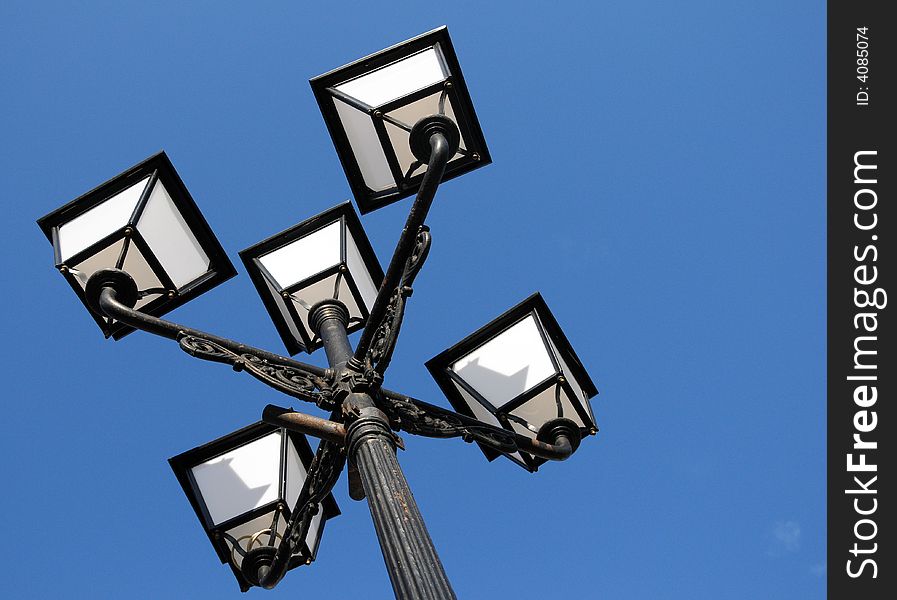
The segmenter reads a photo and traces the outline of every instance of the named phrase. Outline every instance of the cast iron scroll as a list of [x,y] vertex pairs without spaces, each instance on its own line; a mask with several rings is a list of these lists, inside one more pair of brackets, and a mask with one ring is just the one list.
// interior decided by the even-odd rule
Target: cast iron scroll
[[261,586],[270,589],[276,585],[286,572],[290,559],[306,538],[312,519],[320,509],[320,504],[331,491],[341,473],[346,461],[346,455],[343,448],[338,444],[322,440],[308,471],[307,477],[290,517],[283,540],[278,548],[272,565],[267,574],[260,581]]
[[419,272],[428,254],[431,242],[431,235],[427,226],[422,225],[419,231],[409,257],[406,262],[399,284],[393,292],[383,317],[375,332],[372,344],[365,358],[365,371],[373,370],[382,376],[388,366],[396,344],[404,313],[406,300],[413,293],[412,286],[414,279]]
[[393,426],[397,429],[413,434],[429,437],[443,438],[460,437],[466,441],[475,441],[503,453],[518,452],[515,433],[483,424],[475,420],[432,405],[391,395],[381,394],[377,402],[388,415]]
[[331,393],[331,384],[328,379],[300,369],[295,366],[277,363],[268,359],[261,358],[251,353],[236,353],[211,340],[193,335],[182,335],[177,340],[182,350],[195,357],[205,360],[232,365],[235,371],[245,371],[263,383],[283,393],[296,398],[314,403],[327,410],[333,410],[336,406]]

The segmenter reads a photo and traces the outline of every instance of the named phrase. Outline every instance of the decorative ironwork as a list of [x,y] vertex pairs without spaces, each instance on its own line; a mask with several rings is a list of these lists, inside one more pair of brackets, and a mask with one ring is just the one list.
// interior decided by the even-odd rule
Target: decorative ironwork
[[332,391],[332,382],[325,378],[303,370],[291,365],[283,364],[257,356],[248,352],[236,353],[211,340],[193,335],[181,335],[177,340],[182,350],[194,357],[209,361],[231,365],[235,371],[245,371],[263,383],[287,395],[306,401],[312,402],[327,410],[336,409]]
[[419,232],[405,268],[403,279],[403,285],[410,287],[427,257],[429,253],[432,237],[429,229],[426,225],[422,225]]
[[431,241],[431,235],[427,226],[423,225],[420,228],[404,268],[399,284],[393,292],[382,319],[375,332],[373,341],[365,358],[365,371],[374,371],[382,376],[389,364],[396,344],[404,313],[406,300],[413,292],[412,285],[415,278],[419,272],[429,252]]
[[286,542],[291,546],[291,555],[306,536],[311,519],[319,511],[319,505],[330,492],[338,479],[346,462],[346,456],[342,447],[334,442],[322,441],[310,466],[306,480],[290,519],[285,537]]
[[306,479],[290,517],[282,541],[278,547],[269,573],[260,584],[265,587],[273,587],[283,576],[286,572],[289,560],[301,546],[307,536],[312,519],[320,509],[320,503],[326,498],[339,478],[346,461],[346,454],[341,446],[323,439],[308,470]]
[[482,423],[478,421],[429,404],[389,395],[381,394],[378,403],[389,416],[391,423],[395,428],[412,434],[440,438],[460,437],[468,442],[475,441],[503,453],[513,453],[519,450],[514,433]]

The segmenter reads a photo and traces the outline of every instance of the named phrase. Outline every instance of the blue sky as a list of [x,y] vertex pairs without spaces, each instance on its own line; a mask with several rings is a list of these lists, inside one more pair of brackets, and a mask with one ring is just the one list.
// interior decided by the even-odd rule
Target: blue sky
[[[167,458],[259,419],[265,404],[290,402],[244,375],[190,358],[168,341],[137,333],[119,342],[106,341],[52,266],[52,251],[33,220],[164,148],[229,255],[351,197],[349,189],[307,82],[310,77],[443,24],[448,24],[494,163],[442,186],[428,220],[435,241],[418,280],[386,386],[447,406],[422,363],[537,290],[541,292],[601,391],[592,403],[602,431],[566,462],[547,465],[532,476],[504,459],[488,464],[476,448],[457,441],[405,438],[408,449],[399,456],[459,598],[547,597],[561,590],[580,598],[819,598],[824,596],[825,530],[824,274],[825,16],[823,2],[688,2],[478,3],[84,3],[4,2],[0,10],[0,98],[3,139],[0,164],[6,208],[0,244],[9,269],[2,301],[5,397],[1,437],[7,538],[0,551],[12,597],[219,598],[239,595],[233,577],[218,561],[167,465]],[[391,593],[366,506],[349,500],[344,480],[334,491],[344,514],[328,526],[316,564],[290,573],[271,597],[388,598]],[[284,348],[245,272],[173,313],[173,319],[282,353]],[[363,217],[364,226],[385,267],[410,204],[408,199]]]

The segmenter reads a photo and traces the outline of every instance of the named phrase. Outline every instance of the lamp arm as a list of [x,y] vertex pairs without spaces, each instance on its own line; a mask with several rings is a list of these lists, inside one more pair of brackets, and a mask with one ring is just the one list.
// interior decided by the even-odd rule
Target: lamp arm
[[[389,307],[397,304],[395,298],[401,298],[400,306],[395,309],[400,313],[404,311],[404,296],[402,296],[402,280],[410,269],[412,279],[419,268],[419,264],[409,269],[409,263],[414,255],[415,248],[419,246],[419,236],[427,230],[422,227],[444,173],[446,165],[457,149],[457,142],[454,149],[449,139],[454,137],[450,134],[444,134],[439,128],[419,132],[429,136],[430,154],[421,184],[371,310],[367,324],[362,333],[354,354],[356,364],[366,367],[373,362],[368,355],[375,345],[378,334],[383,336],[382,325],[386,322],[395,321],[396,314],[389,315]],[[390,346],[394,346],[397,327],[388,327],[388,334],[393,336]],[[457,128],[451,120],[446,119],[439,124]],[[389,347],[384,356],[387,364],[393,348]],[[385,362],[382,357],[379,362]]]
[[422,225],[418,234],[399,283],[390,297],[382,319],[374,334],[372,344],[364,359],[363,372],[373,372],[377,374],[373,377],[380,380],[388,367],[396,344],[403,319],[407,298],[411,296],[413,291],[412,287],[413,281],[423,264],[429,252],[431,237],[428,226]]
[[138,311],[119,300],[119,294],[123,292],[128,299],[127,291],[122,291],[122,282],[133,281],[125,272],[116,270],[101,270],[92,276],[88,283],[86,293],[96,310],[103,315],[122,322],[134,328],[177,341],[182,350],[197,358],[231,365],[235,371],[245,371],[263,383],[287,395],[306,401],[313,402],[324,409],[333,410],[336,406],[331,394],[331,383],[334,377],[332,370],[305,364],[270,352],[169,321]]
[[320,509],[320,504],[330,492],[338,479],[346,462],[346,453],[341,444],[323,440],[319,446],[315,456],[308,470],[306,479],[293,509],[283,538],[270,564],[259,563],[257,575],[258,585],[266,589],[272,589],[283,577],[288,569],[290,560],[307,536],[311,521]]
[[[565,423],[563,427],[557,427],[551,431],[547,441],[533,439],[505,429],[487,424],[473,418],[382,388],[379,400],[383,410],[387,413],[394,429],[422,436],[442,438],[460,437],[466,441],[475,441],[504,454],[510,454],[520,451],[548,460],[562,461],[566,459],[574,452],[580,441],[578,429]],[[569,421],[565,419],[557,421]]]

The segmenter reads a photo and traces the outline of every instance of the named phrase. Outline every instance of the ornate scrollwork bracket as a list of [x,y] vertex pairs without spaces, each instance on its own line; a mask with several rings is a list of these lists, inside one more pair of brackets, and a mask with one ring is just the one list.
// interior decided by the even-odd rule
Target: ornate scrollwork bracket
[[290,519],[285,540],[291,545],[290,554],[298,547],[307,535],[311,519],[318,511],[320,504],[331,491],[341,473],[346,461],[346,456],[343,448],[334,442],[322,441],[310,466],[306,480]]
[[[259,570],[258,585],[269,589],[275,586],[286,573],[291,558],[301,546],[308,534],[312,519],[321,508],[321,503],[331,491],[342,471],[346,461],[346,455],[343,448],[334,442],[322,441],[309,468],[305,482],[290,516],[282,542],[272,556],[269,549],[258,549],[253,561],[254,567],[263,566],[263,570]],[[309,563],[312,557],[306,557]]]
[[406,262],[402,276],[398,285],[392,294],[384,316],[377,328],[370,349],[365,357],[365,371],[373,371],[382,376],[388,366],[396,344],[404,313],[406,300],[413,293],[412,284],[424,263],[429,252],[431,241],[431,235],[427,226],[422,224],[417,235],[413,248]]
[[213,341],[199,336],[186,334],[178,337],[177,341],[181,349],[192,356],[205,360],[231,365],[236,372],[245,371],[261,382],[287,395],[306,401],[312,402],[326,410],[333,410],[337,407],[333,395],[333,377],[322,377],[300,369],[293,365],[281,364],[268,359],[261,358],[249,352],[236,353]]
[[513,453],[518,451],[515,433],[482,423],[474,419],[419,401],[394,395],[381,394],[377,403],[388,414],[392,427],[413,434],[429,437],[442,438],[460,437],[468,442],[475,441],[502,453]]

